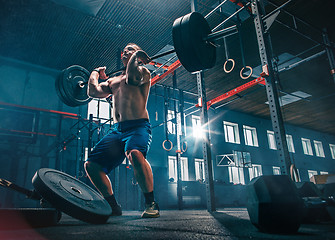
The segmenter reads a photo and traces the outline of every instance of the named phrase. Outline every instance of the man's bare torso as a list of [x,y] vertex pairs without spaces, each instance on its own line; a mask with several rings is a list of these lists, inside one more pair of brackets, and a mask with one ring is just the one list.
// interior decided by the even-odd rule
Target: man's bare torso
[[150,82],[145,83],[139,86],[134,86],[126,83],[126,75],[121,75],[108,80],[112,95],[113,103],[113,122],[120,122],[130,120],[140,119],[145,118],[149,118],[146,106],[150,88]]

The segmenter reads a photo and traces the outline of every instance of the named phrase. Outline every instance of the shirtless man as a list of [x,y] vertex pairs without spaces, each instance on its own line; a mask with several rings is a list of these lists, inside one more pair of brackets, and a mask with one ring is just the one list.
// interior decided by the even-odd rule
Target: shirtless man
[[99,67],[93,70],[88,81],[88,95],[95,98],[105,98],[112,94],[114,130],[107,135],[95,146],[85,164],[85,169],[91,181],[112,207],[112,215],[117,216],[122,215],[122,211],[115,198],[110,180],[107,175],[112,170],[123,162],[124,158],[127,157],[132,165],[136,179],[145,197],[146,208],[142,214],[142,218],[159,217],[159,209],[158,204],[154,201],[153,186],[153,176],[151,167],[146,157],[151,141],[151,126],[149,122],[149,116],[146,108],[151,82],[151,76],[149,70],[138,63],[146,64],[150,62],[150,58],[140,47],[130,42],[124,49],[122,55],[122,61],[126,69],[120,76],[110,78],[106,81],[99,83],[98,79],[107,79],[105,72],[106,67]]

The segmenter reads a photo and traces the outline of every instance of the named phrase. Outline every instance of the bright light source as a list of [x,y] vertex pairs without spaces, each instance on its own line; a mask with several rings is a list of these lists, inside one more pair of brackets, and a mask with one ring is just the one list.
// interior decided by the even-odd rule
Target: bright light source
[[193,135],[196,138],[202,138],[204,134],[203,129],[201,125],[200,117],[198,116],[194,116],[193,114],[192,119]]

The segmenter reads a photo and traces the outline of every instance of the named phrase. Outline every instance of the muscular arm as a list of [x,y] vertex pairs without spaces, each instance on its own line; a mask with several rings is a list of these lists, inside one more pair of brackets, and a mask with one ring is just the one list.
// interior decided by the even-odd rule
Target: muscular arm
[[[100,74],[96,71],[92,71],[92,72],[89,78],[88,85],[88,94],[90,97],[99,98],[105,98],[111,94],[111,89],[110,91],[108,80],[103,82],[99,83],[98,79]],[[104,72],[105,68],[98,68],[98,70],[103,71],[102,75],[106,76]]]
[[150,59],[148,55],[142,50],[138,50],[133,54],[129,60],[126,71],[126,83],[132,85],[138,86],[143,84],[149,82],[151,77],[149,72],[147,68],[144,67],[139,65],[139,61],[140,59],[143,64],[146,64],[150,62]]

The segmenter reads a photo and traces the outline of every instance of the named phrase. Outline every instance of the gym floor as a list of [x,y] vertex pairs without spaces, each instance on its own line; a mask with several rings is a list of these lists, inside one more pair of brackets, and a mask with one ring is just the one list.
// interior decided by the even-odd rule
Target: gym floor
[[99,225],[89,224],[73,218],[64,214],[59,222],[56,226],[41,228],[29,228],[4,231],[0,229],[0,240],[6,240],[73,240],[78,239],[82,240],[89,239],[109,240],[114,239],[185,239],[277,239],[283,240],[288,239],[292,240],[299,239],[309,240],[320,239],[320,240],[335,239],[335,222],[331,222],[314,224],[302,224],[297,233],[288,235],[263,233],[251,224],[246,208],[225,208],[211,214],[205,210],[165,210],[161,211],[161,217],[156,219],[144,219],[140,218],[141,211],[124,211],[123,216],[117,217],[110,217],[106,224]]

